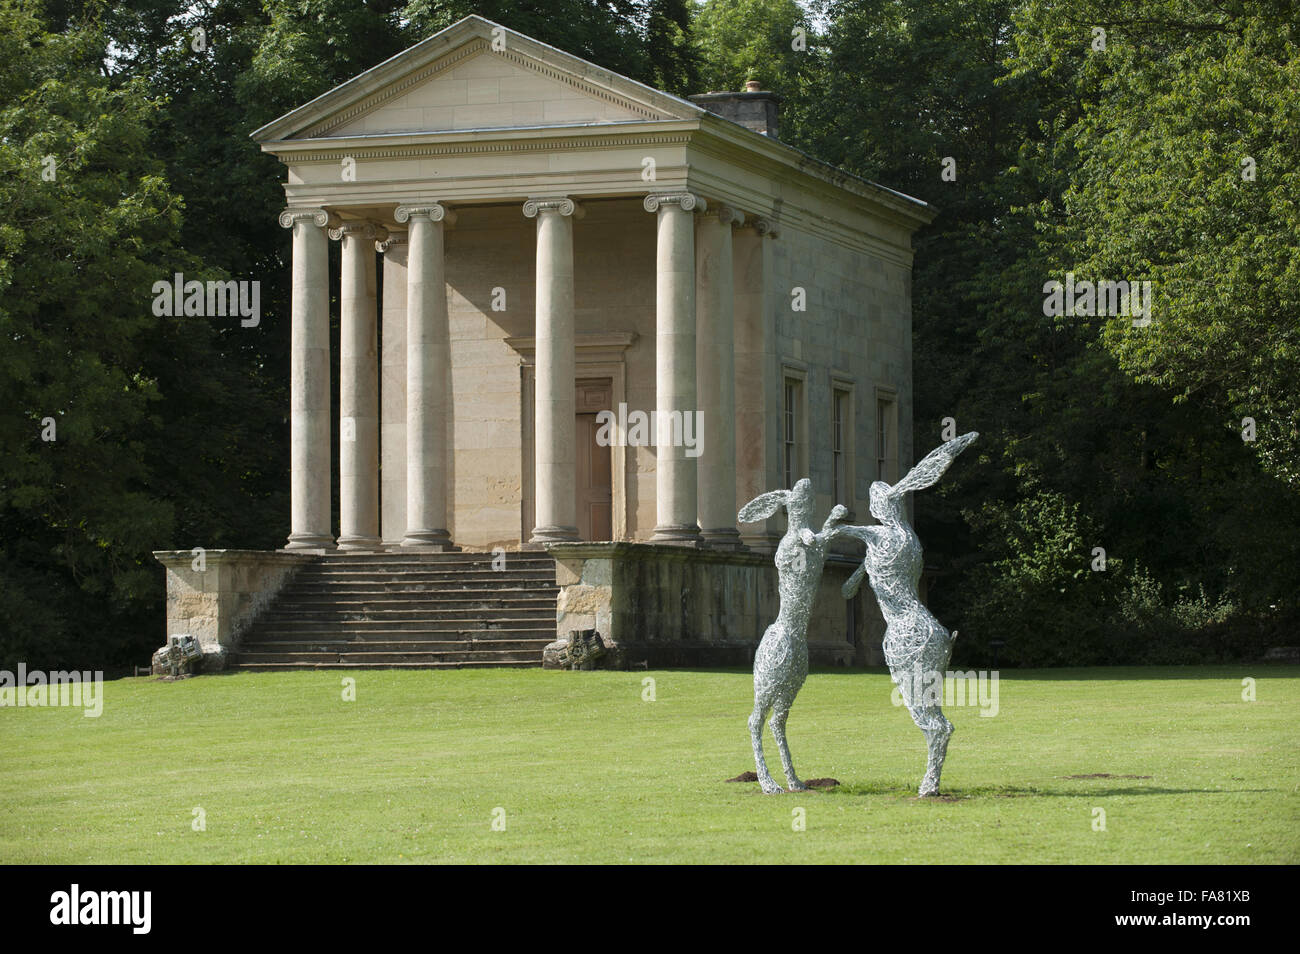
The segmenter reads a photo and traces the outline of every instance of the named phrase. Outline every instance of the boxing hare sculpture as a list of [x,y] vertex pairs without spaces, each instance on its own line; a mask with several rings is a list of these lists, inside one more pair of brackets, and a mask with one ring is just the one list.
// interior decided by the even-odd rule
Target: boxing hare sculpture
[[820,533],[814,534],[811,528],[814,500],[811,482],[806,478],[799,480],[792,489],[768,492],[747,503],[737,515],[742,524],[763,521],[785,506],[789,525],[775,552],[780,600],[777,620],[767,628],[757,650],[754,663],[754,710],[748,722],[759,780],[763,793],[776,794],[783,791],[770,775],[762,751],[762,724],[769,710],[772,714],[770,722],[790,791],[807,790],[795,773],[785,735],[785,726],[790,708],[808,673],[807,629],[811,610],[822,573],[827,544],[835,528],[847,518],[847,510],[839,505],[833,508]]
[[923,686],[940,686],[948,665],[954,639],[920,601],[917,589],[922,570],[922,547],[904,512],[905,493],[934,485],[958,454],[977,438],[978,432],[970,432],[943,444],[920,461],[904,478],[892,486],[879,480],[870,486],[870,511],[880,524],[874,526],[838,526],[831,536],[846,535],[862,540],[867,547],[864,562],[841,588],[846,600],[855,596],[866,574],[887,624],[882,649],[893,678],[912,717],[927,739],[929,763],[918,793],[921,797],[938,794],[941,773],[952,726],[943,715],[934,688],[924,692]]

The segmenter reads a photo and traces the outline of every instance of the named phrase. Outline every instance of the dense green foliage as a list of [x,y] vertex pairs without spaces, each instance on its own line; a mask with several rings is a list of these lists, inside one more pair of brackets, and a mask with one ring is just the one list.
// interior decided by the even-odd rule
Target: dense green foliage
[[[941,620],[962,631],[959,658],[984,660],[997,640],[1002,661],[1045,665],[1239,658],[1294,639],[1300,572],[1300,393],[1295,290],[1300,274],[1297,12],[1287,0],[951,0],[828,0],[803,6],[787,0],[218,0],[198,5],[171,0],[0,0],[0,438],[0,663],[104,665],[140,661],[161,641],[162,575],[150,549],[279,546],[287,525],[287,233],[276,225],[282,168],[247,138],[256,127],[472,12],[675,94],[738,87],[752,77],[783,96],[783,138],[820,158],[935,204],[942,214],[917,236],[913,290],[917,451],[938,443],[943,417],[982,434],[977,450],[917,501],[918,525],[938,575],[930,598]],[[261,281],[261,323],[153,317],[149,287],[173,274]],[[1044,284],[1071,271],[1079,278],[1152,281],[1152,322],[1043,315]],[[1255,441],[1242,440],[1243,418],[1254,419]]]
[[[943,417],[981,433],[979,467],[968,459],[916,505],[929,562],[943,571],[931,598],[939,617],[962,630],[957,658],[988,659],[990,641],[1004,641],[1001,660],[1037,665],[1233,658],[1294,640],[1300,499],[1295,490],[1297,424],[1295,272],[1297,123],[1293,102],[1296,16],[1288,4],[1035,2],[967,0],[939,5],[919,0],[844,0],[826,5],[826,81],[793,139],[832,162],[937,204],[943,214],[917,237],[914,281],[915,425],[918,451],[939,442]],[[1069,271],[1081,278],[1153,281],[1152,323],[1044,315],[1044,285]],[[1243,182],[1241,157],[1258,161],[1258,178]],[[1256,442],[1241,439],[1245,415],[1258,423]],[[1106,31],[1105,49],[1095,49],[1096,27]],[[950,157],[956,177],[940,175]]]
[[[339,672],[241,673],[169,684],[143,678],[107,682],[98,719],[73,708],[6,708],[0,721],[0,749],[9,757],[0,779],[0,859],[12,864],[542,863],[1293,864],[1300,860],[1300,778],[1292,728],[1300,714],[1300,666],[1029,670],[1003,675],[995,718],[970,705],[945,707],[955,729],[943,772],[945,800],[914,797],[925,763],[924,739],[903,708],[890,705],[890,678],[882,672],[813,672],[799,696],[788,725],[794,764],[802,778],[837,778],[838,789],[765,797],[756,785],[724,781],[754,767],[744,712],[752,676],[747,672],[654,671],[655,701],[643,700],[645,672],[556,673],[537,670],[355,671],[355,702],[342,702]],[[1256,677],[1257,702],[1242,701],[1242,678]],[[805,831],[793,830],[795,808],[804,808]],[[1093,830],[1098,807],[1106,812],[1106,831]]]

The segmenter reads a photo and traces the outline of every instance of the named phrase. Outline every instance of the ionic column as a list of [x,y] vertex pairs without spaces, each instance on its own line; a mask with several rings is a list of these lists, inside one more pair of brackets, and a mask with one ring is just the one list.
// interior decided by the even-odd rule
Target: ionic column
[[331,479],[328,248],[325,230],[331,216],[320,208],[286,210],[279,215],[280,226],[292,229],[291,358],[291,532],[285,549],[333,548],[334,540],[331,530]]
[[717,548],[739,549],[741,545],[736,523],[735,376],[732,223],[744,220],[734,209],[724,206],[697,219],[696,273],[697,385],[701,424],[698,449],[698,511],[702,537],[707,545]]
[[430,203],[417,206],[401,206],[394,213],[398,223],[408,223],[408,241],[406,397],[407,481],[406,532],[401,545],[439,550],[454,549],[448,528],[446,457],[447,453],[446,396],[450,370],[450,351],[445,279],[444,226],[455,219],[441,204]]
[[356,222],[330,230],[330,237],[342,241],[342,265],[340,295],[340,533],[338,541],[339,549],[365,549],[379,546],[378,419],[378,378],[375,241],[386,237],[387,232],[370,223]]
[[[783,383],[776,332],[777,304],[773,291],[775,225],[772,220],[750,217],[745,224],[738,224],[733,234],[733,286],[736,377],[741,383],[736,392],[737,501],[748,501],[782,484],[780,461]],[[741,528],[741,542],[750,549],[773,554],[785,531],[783,514]],[[780,307],[788,308],[788,297]]]
[[645,210],[657,213],[656,346],[656,465],[657,525],[650,542],[694,546],[700,541],[697,519],[697,461],[685,453],[687,449],[673,432],[675,423],[684,425],[684,416],[696,412],[696,339],[695,262],[693,210],[707,211],[703,200],[690,193],[648,195],[643,202]]
[[583,214],[572,198],[530,199],[522,206],[525,217],[536,218],[536,296],[535,317],[536,365],[534,425],[535,523],[529,543],[536,544],[576,540],[575,351],[574,308],[573,219]]
[[394,232],[376,246],[383,255],[382,289],[383,299],[380,369],[380,519],[381,539],[386,547],[400,544],[406,532],[407,480],[406,430],[407,426],[406,367],[408,248],[406,232]]

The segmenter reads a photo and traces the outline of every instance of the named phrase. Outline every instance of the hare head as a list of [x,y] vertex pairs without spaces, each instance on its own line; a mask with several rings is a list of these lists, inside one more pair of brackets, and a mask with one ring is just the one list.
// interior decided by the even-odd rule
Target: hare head
[[903,521],[902,505],[906,493],[926,488],[936,483],[957,456],[978,437],[978,432],[969,432],[939,446],[913,467],[906,476],[892,486],[882,481],[875,481],[870,488],[870,511],[875,518],[883,523],[897,524]]
[[783,506],[787,512],[789,529],[796,530],[802,528],[810,528],[815,502],[811,481],[807,478],[803,478],[796,482],[791,490],[781,490],[765,493],[746,504],[738,513],[738,521],[742,523],[753,523],[768,519]]
[[872,516],[882,523],[897,523],[902,521],[902,503],[904,498],[903,494],[894,494],[894,488],[886,482],[876,481],[870,485],[869,500],[869,508]]

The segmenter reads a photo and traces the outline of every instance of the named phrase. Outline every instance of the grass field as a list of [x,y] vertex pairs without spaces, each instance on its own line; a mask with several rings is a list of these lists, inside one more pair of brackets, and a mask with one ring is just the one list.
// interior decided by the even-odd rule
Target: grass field
[[[756,786],[723,781],[753,767],[746,725],[751,698],[750,674],[736,671],[548,672],[537,670],[243,674],[206,677],[170,684],[143,678],[106,682],[103,714],[93,719],[72,708],[0,708],[0,861],[11,863],[569,862],[1276,863],[1300,861],[1300,666],[1005,671],[999,685],[999,713],[989,719],[970,706],[945,710],[956,727],[943,778],[946,800],[914,798],[924,766],[923,738],[903,709],[891,706],[889,677],[881,672],[815,672],[790,714],[789,737],[800,776],[839,778],[839,789],[763,797]],[[1242,701],[1242,678],[1255,677],[1257,701]],[[355,701],[343,701],[343,676],[356,678]],[[776,778],[782,778],[769,732],[764,745]],[[654,678],[655,701],[643,700],[646,677]]]

